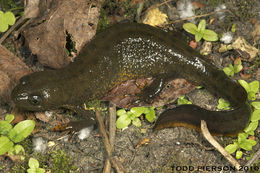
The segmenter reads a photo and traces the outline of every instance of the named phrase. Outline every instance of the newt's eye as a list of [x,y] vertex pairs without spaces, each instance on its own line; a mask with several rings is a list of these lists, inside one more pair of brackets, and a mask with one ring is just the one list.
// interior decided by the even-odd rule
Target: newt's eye
[[33,105],[39,105],[40,104],[42,100],[40,96],[34,95],[35,96],[31,96],[29,99],[30,103]]

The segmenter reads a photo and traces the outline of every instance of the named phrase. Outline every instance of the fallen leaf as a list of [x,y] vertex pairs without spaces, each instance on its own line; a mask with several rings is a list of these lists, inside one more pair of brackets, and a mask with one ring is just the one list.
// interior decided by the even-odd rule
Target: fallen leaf
[[168,18],[166,14],[161,12],[158,8],[153,8],[149,9],[146,13],[145,17],[143,21],[143,23],[148,24],[152,26],[160,26],[166,23]]
[[129,108],[137,106],[152,106],[159,107],[174,101],[180,96],[185,94],[193,90],[196,86],[189,83],[184,79],[175,79],[167,82],[161,92],[153,98],[152,97],[151,103],[147,103],[143,101],[140,101],[138,95],[142,90],[143,88],[148,86],[152,83],[153,79],[151,78],[141,78],[139,79],[126,81],[120,84],[111,90],[102,100],[105,100],[110,101],[116,104],[117,106],[125,108]]
[[10,94],[15,85],[16,85],[21,77],[32,72],[22,61],[7,49],[4,47],[0,45],[0,97],[4,99],[6,101],[10,101]]
[[38,16],[40,12],[39,7],[40,0],[26,0],[28,1],[23,1],[25,2],[24,15],[25,18],[34,18]]
[[45,9],[44,15],[40,17],[32,23],[29,24],[24,30],[24,35],[26,39],[33,54],[36,54],[38,59],[41,64],[54,68],[59,68],[63,67],[67,65],[72,61],[72,57],[67,56],[65,49],[66,41],[66,37],[70,36],[72,42],[75,42],[75,49],[79,52],[86,42],[90,40],[95,34],[97,26],[99,14],[99,10],[101,5],[102,0],[95,1],[91,2],[83,0],[71,0],[69,1],[55,1],[48,6],[44,6],[44,4],[40,3],[39,9]]
[[195,8],[196,9],[200,8],[204,8],[205,6],[206,5],[199,2],[195,1],[193,2],[192,3]]
[[259,52],[260,51],[256,48],[250,45],[244,38],[240,37],[239,37],[232,43],[232,47],[235,49],[242,51],[242,52],[240,53],[245,52],[251,57],[247,58],[246,58],[242,56],[241,57],[242,59],[246,61],[250,61],[250,62],[254,60],[254,59],[257,55]]

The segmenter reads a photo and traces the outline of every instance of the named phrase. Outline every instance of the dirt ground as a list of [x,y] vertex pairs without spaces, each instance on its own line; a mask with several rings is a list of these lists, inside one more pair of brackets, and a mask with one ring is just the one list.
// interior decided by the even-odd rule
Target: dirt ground
[[[138,128],[132,125],[123,131],[117,130],[113,155],[122,163],[125,171],[133,173],[146,172],[156,173],[181,172],[232,172],[232,165],[217,151],[208,143],[201,133],[194,130],[182,127],[171,128],[158,131],[152,131],[153,125],[142,119],[142,127]],[[33,156],[40,162],[40,166],[53,172],[91,172],[95,173],[102,172],[107,154],[98,128],[95,128],[87,139],[81,140],[73,136],[70,142],[62,140],[53,140],[64,135],[58,132],[51,132],[48,130],[51,125],[38,120],[37,131],[34,136],[30,136],[24,143],[27,155],[26,159]],[[231,30],[232,24],[236,24],[236,29],[234,37],[240,36],[247,40],[250,44],[259,49],[260,38],[255,38],[252,34],[255,28],[255,23],[259,22],[260,16],[260,1],[256,0],[249,1],[243,0],[229,0],[225,1],[221,0],[198,0],[197,2],[204,5],[196,9],[195,15],[208,14],[212,12],[219,6],[224,4],[232,13],[225,13],[224,18],[220,20],[219,16],[213,14],[200,18],[194,20],[206,19],[208,24],[211,18],[215,20],[207,27],[218,33],[222,33]],[[138,7],[138,3],[134,5],[130,6],[128,1],[106,1],[103,5],[100,20],[101,24],[99,29],[102,29],[105,19],[112,23],[125,19],[132,21],[136,21],[137,17],[136,11]],[[193,103],[207,108],[214,109],[217,105],[217,99],[204,89],[196,89],[186,95],[189,100]],[[146,10],[153,5],[164,3],[158,7],[164,13],[168,16],[170,21],[174,21],[178,19],[179,15],[176,8],[176,1],[172,1],[165,3],[161,0],[154,0],[144,3],[140,19],[144,16]],[[234,51],[230,51],[222,53],[219,52],[220,42],[215,42],[210,57],[218,67],[223,67],[228,66],[232,61],[229,56],[237,57],[238,53]],[[24,172],[28,168],[27,163],[16,162],[7,157],[0,159],[0,172]],[[36,137],[42,137],[47,141],[54,141],[55,145],[50,147],[42,153],[37,153],[32,150],[32,144],[31,140]],[[249,67],[255,64],[252,75],[247,81],[259,80],[259,56],[252,62],[243,61],[244,65]],[[220,144],[225,146],[231,143],[237,137],[215,137]],[[63,110],[54,111],[54,117],[62,115],[68,119],[72,118],[71,113]],[[167,26],[167,28],[176,28],[184,32],[181,25],[187,21],[181,21]],[[259,150],[260,144],[258,143],[251,152],[245,152],[246,157]],[[1,103],[0,109],[10,111],[12,108],[7,104]],[[136,147],[138,143],[148,137],[150,143]],[[244,157],[238,161],[241,165],[245,165],[247,161]],[[259,129],[255,135],[257,141],[259,142]],[[201,43],[199,43],[197,50],[201,49]],[[260,100],[259,92],[256,99]],[[237,75],[235,79],[242,78]],[[259,161],[257,165],[253,165],[260,167]],[[103,112],[104,116],[108,112]],[[56,153],[55,157],[52,153]],[[117,172],[113,169],[112,172]],[[192,39],[193,37],[187,38]]]

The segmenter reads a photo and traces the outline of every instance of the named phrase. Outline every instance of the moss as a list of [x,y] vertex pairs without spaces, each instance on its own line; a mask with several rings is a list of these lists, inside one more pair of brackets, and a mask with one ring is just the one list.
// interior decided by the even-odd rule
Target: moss
[[36,152],[31,156],[27,155],[24,161],[22,162],[16,162],[11,171],[13,173],[22,173],[26,172],[29,167],[28,164],[29,158],[32,157],[38,160],[40,165],[40,168],[44,168],[46,170],[50,170],[51,172],[60,173],[69,173],[71,172],[76,173],[80,171],[73,165],[73,164],[70,157],[68,156],[67,155],[64,150],[56,149],[58,150],[50,151],[47,153],[36,153]]
[[131,4],[131,0],[127,0],[118,2],[117,0],[105,0],[102,5],[101,11],[100,12],[100,16],[98,25],[97,32],[99,32],[106,28],[110,23],[108,15],[109,16],[122,16],[123,14],[124,19],[129,19],[127,20],[133,21],[136,14],[136,7]]
[[105,8],[101,8],[100,11],[100,17],[98,22],[97,31],[98,32],[99,32],[103,30],[109,25],[109,20],[108,19],[107,12],[103,9]]
[[78,172],[79,172],[73,164],[72,165],[71,157],[67,156],[67,155],[64,150],[55,150],[57,151],[53,151],[50,155],[50,161],[52,164],[49,169],[51,169],[51,172],[61,173]]

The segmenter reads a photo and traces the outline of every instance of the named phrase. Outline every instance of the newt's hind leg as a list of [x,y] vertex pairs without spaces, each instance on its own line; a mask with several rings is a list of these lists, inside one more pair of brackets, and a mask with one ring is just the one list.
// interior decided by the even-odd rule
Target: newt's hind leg
[[166,80],[165,78],[157,77],[155,78],[154,78],[153,82],[148,86],[146,86],[142,89],[140,93],[136,94],[136,95],[139,99],[142,103],[142,101],[146,103],[150,104],[153,98],[154,98],[161,92],[164,87]]

